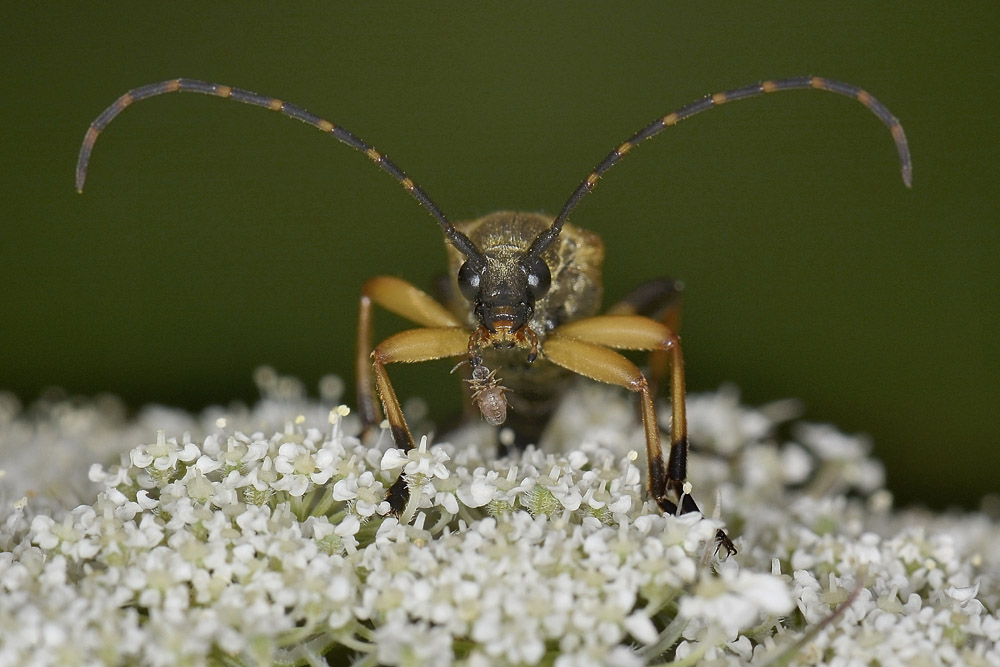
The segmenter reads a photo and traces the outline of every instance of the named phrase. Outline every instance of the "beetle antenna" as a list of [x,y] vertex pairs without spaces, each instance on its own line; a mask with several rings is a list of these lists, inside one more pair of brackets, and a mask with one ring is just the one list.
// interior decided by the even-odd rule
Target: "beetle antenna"
[[580,184],[561,209],[550,228],[540,234],[532,244],[531,253],[539,254],[555,240],[569,216],[586,194],[594,189],[602,175],[638,144],[658,134],[663,130],[689,117],[728,102],[786,90],[801,89],[812,89],[832,92],[855,99],[877,116],[890,130],[898,152],[902,179],[907,188],[912,187],[912,162],[906,137],[900,122],[886,107],[867,91],[850,84],[819,77],[798,77],[785,79],[764,81],[727,91],[706,96],[650,123],[608,154]]
[[436,219],[448,239],[458,250],[471,259],[482,259],[482,255],[468,238],[454,227],[437,205],[431,200],[424,190],[390,159],[353,133],[313,114],[302,107],[277,99],[234,87],[191,79],[179,78],[143,86],[129,91],[121,96],[90,124],[80,149],[76,170],[76,190],[82,193],[86,179],[87,169],[93,148],[100,134],[118,114],[135,102],[159,95],[177,92],[191,92],[229,99],[278,112],[332,135],[335,139],[364,154],[382,170],[392,177],[421,205]]

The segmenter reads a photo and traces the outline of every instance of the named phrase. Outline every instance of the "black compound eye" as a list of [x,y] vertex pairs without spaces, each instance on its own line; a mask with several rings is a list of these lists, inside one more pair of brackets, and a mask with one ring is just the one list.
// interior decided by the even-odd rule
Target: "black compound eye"
[[527,259],[524,265],[526,271],[528,284],[528,290],[533,299],[539,299],[547,293],[551,285],[551,274],[548,266],[540,257]]
[[465,299],[469,301],[475,301],[479,293],[481,281],[480,271],[473,265],[471,261],[467,261],[463,263],[458,272],[457,279],[458,286]]

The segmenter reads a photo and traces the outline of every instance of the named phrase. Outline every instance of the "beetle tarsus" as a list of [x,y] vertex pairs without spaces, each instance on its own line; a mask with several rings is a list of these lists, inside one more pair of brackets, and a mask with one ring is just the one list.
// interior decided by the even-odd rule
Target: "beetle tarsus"
[[405,473],[401,473],[396,481],[387,492],[386,499],[389,503],[391,511],[394,515],[399,516],[403,511],[408,503],[410,494],[405,475]]
[[[667,485],[671,487],[676,487],[679,498],[678,503],[674,503],[664,495],[658,495],[654,496],[657,505],[662,512],[673,515],[685,514],[692,512],[703,514],[692,496],[681,489],[681,484],[678,482]],[[724,530],[718,529],[715,537],[716,543],[715,554],[719,555],[721,550],[725,549],[727,557],[737,554],[737,550],[732,541]]]

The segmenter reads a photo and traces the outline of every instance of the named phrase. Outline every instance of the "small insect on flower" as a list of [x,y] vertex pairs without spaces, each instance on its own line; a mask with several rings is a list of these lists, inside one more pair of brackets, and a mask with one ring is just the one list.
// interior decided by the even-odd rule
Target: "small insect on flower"
[[492,426],[501,426],[507,420],[507,405],[506,392],[508,388],[500,384],[503,379],[496,377],[496,370],[491,371],[483,364],[481,359],[477,357],[471,360],[462,360],[452,368],[452,373],[468,363],[472,368],[469,378],[464,380],[469,386],[470,397],[473,403],[479,410],[484,420]]
[[[490,424],[509,423],[519,447],[536,440],[572,373],[625,388],[639,396],[647,453],[647,491],[662,511],[673,514],[700,511],[686,484],[688,449],[683,358],[678,334],[680,282],[664,279],[650,280],[601,315],[603,243],[596,234],[570,224],[569,217],[583,198],[596,187],[600,177],[640,143],[687,118],[728,102],[797,88],[827,91],[852,98],[874,113],[890,131],[897,150],[904,184],[911,186],[912,168],[907,140],[898,119],[871,94],[853,85],[816,76],[764,81],[707,96],[657,118],[612,150],[578,185],[555,217],[534,213],[504,211],[454,225],[418,184],[391,160],[351,132],[290,103],[238,88],[189,79],[176,79],[148,85],[126,92],[92,122],[80,150],[76,172],[77,191],[82,191],[91,154],[98,136],[122,110],[139,100],[167,93],[192,92],[225,98],[276,111],[314,127],[363,154],[393,178],[436,219],[446,238],[451,284],[442,303],[406,281],[389,275],[370,278],[363,286],[360,301],[356,371],[360,417],[370,432],[382,421],[375,392],[379,395],[396,446],[408,452],[415,445],[387,372],[387,365],[453,357],[468,361],[473,369],[470,384],[474,403]],[[372,346],[373,308],[377,305],[414,322],[421,327],[400,332]],[[664,458],[655,402],[658,387],[669,385],[672,412],[669,454]],[[400,513],[410,494],[403,474],[388,491],[389,504]],[[617,350],[649,351],[649,377]],[[733,554],[736,550],[725,531],[717,534],[718,546]],[[502,366],[508,387],[494,374]]]
[[492,426],[501,426],[507,420],[507,401],[505,393],[508,388],[499,383],[503,380],[496,377],[496,370],[489,370],[485,365],[478,365],[473,367],[471,379],[464,380],[469,384],[473,402],[479,409],[484,420]]

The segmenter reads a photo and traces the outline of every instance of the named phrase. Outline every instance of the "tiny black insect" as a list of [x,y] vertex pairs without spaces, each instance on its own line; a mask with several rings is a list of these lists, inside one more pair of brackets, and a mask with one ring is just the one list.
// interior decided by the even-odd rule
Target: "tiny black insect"
[[[568,223],[569,216],[585,195],[595,188],[601,176],[639,143],[693,115],[731,101],[792,89],[817,89],[851,97],[873,112],[890,130],[898,152],[903,182],[911,187],[912,167],[906,136],[897,118],[869,93],[853,85],[817,77],[800,77],[761,82],[703,97],[649,123],[607,155],[578,186],[554,218],[536,213],[501,212],[453,225],[426,193],[391,160],[354,134],[295,105],[238,88],[188,79],[174,79],[137,88],[121,96],[90,125],[81,148],[76,171],[76,188],[82,192],[91,153],[98,136],[119,113],[134,102],[165,93],[192,92],[226,98],[273,110],[315,127],[364,154],[405,188],[439,222],[448,243],[451,288],[444,305],[402,279],[382,275],[366,281],[361,294],[356,365],[357,390],[362,420],[369,429],[382,421],[373,391],[377,388],[396,446],[409,450],[415,444],[386,370],[387,364],[455,357],[468,361],[471,400],[489,423],[496,425],[509,421],[522,442],[537,436],[571,372],[639,393],[647,450],[647,490],[662,511],[674,514],[700,510],[685,486],[688,449],[683,362],[677,327],[679,283],[667,280],[648,281],[603,315],[598,315],[602,290],[603,243],[597,235]],[[378,305],[420,325],[372,346],[372,306]],[[657,386],[668,381],[672,403],[670,454],[664,460],[654,402]],[[615,349],[649,351],[651,371],[648,377]],[[402,511],[409,493],[402,474],[387,495],[393,510]],[[732,554],[736,548],[722,530],[717,533],[718,546]],[[495,374],[503,367],[505,387]]]

